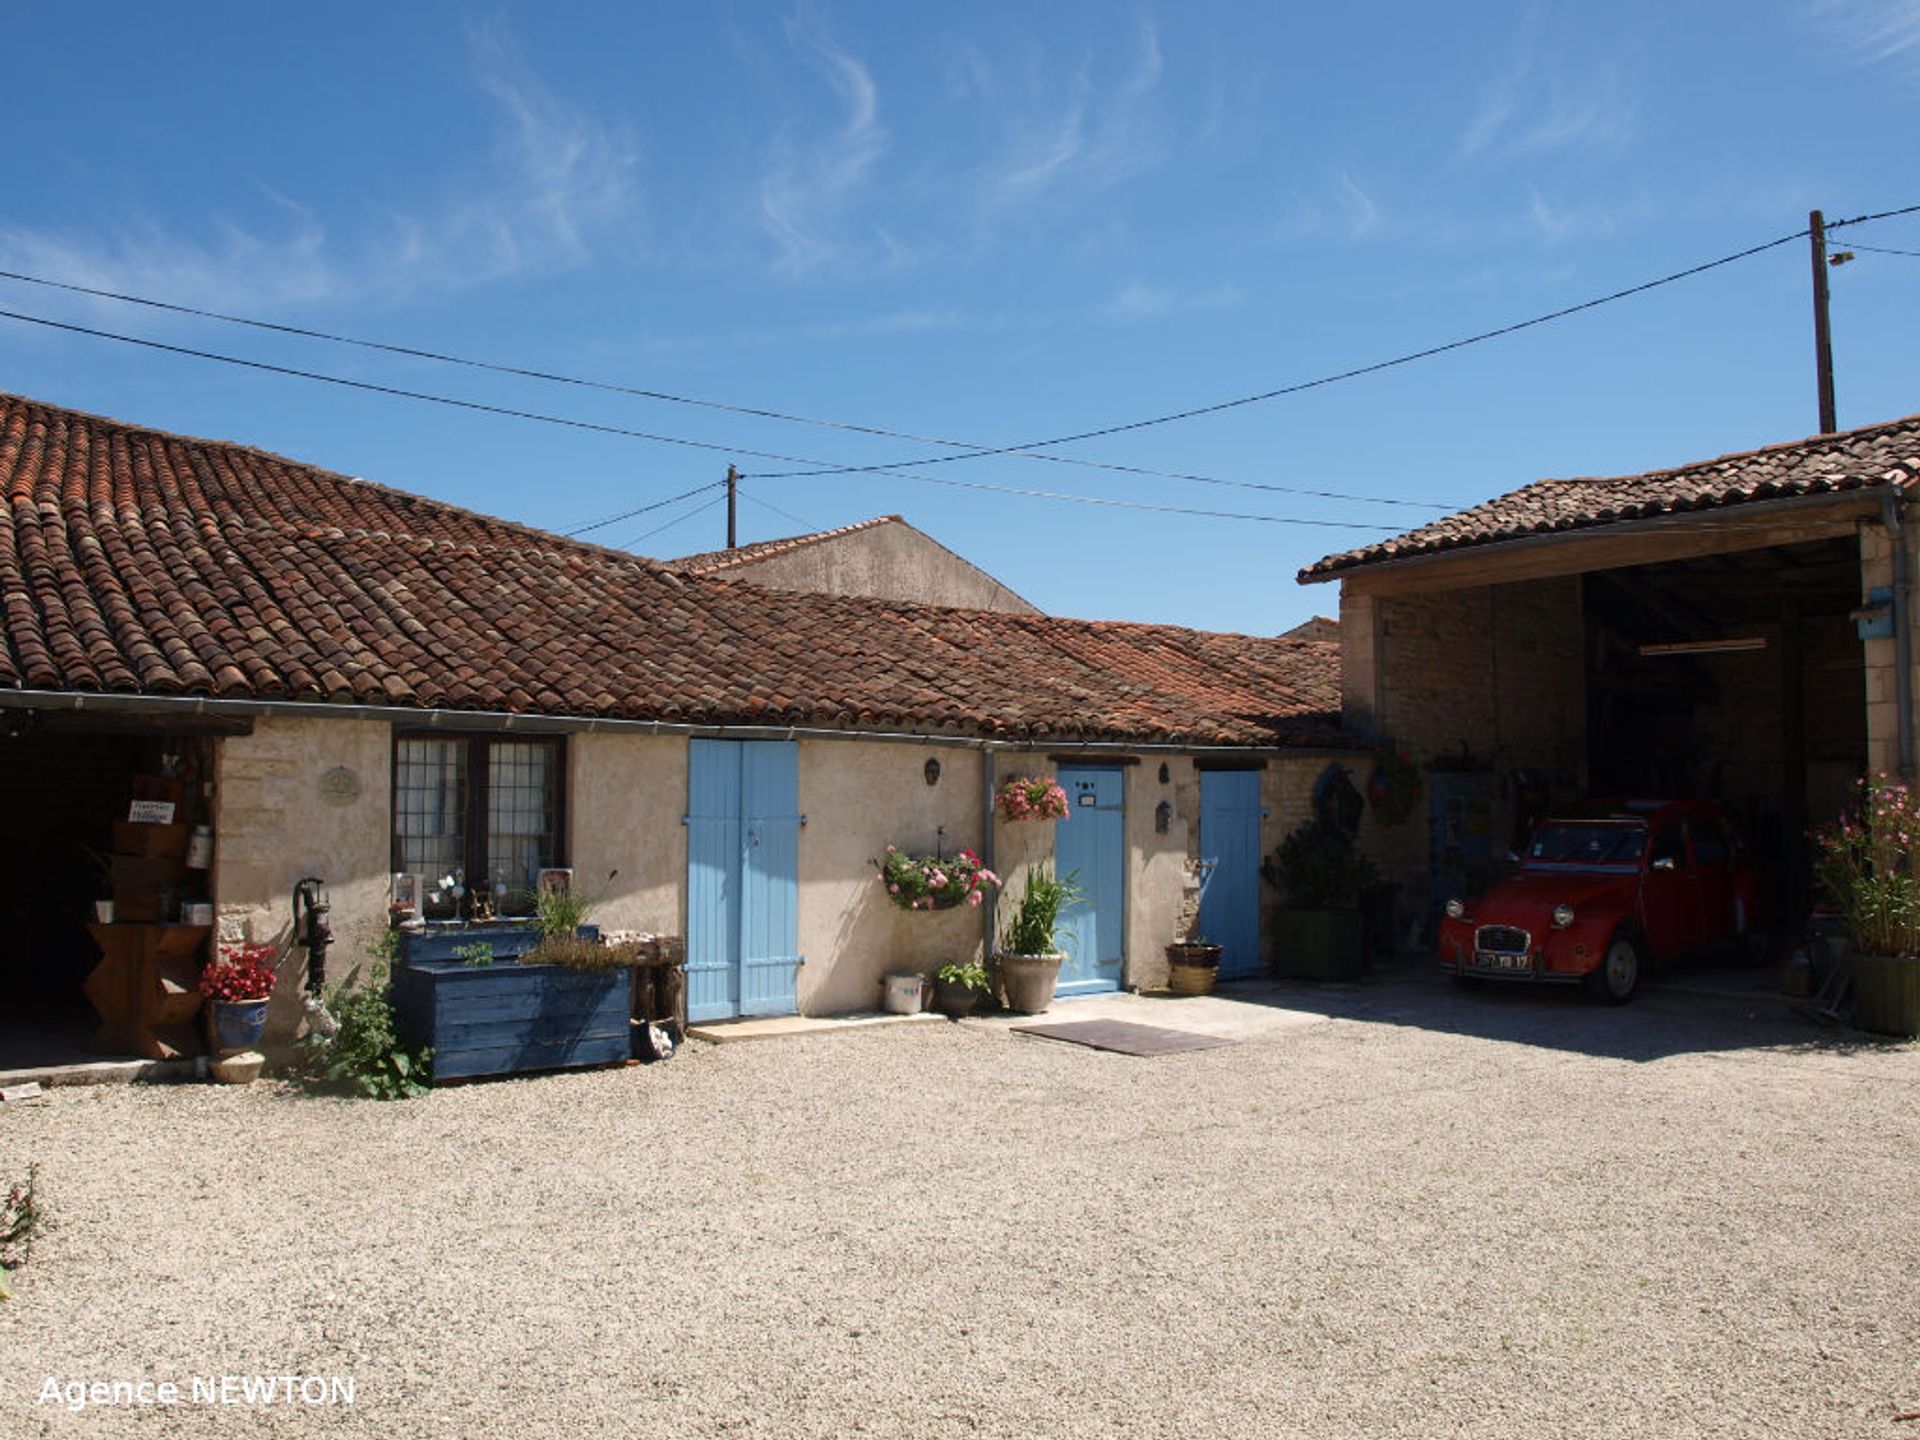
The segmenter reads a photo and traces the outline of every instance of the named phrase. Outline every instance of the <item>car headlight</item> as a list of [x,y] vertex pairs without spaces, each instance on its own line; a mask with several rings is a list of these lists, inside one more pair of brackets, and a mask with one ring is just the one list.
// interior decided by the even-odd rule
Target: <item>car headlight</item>
[[1466,911],[1464,903],[1461,899],[1453,898],[1446,901],[1445,906],[1445,912],[1448,917],[1456,920],[1464,918]]
[[1561,904],[1556,906],[1552,912],[1551,919],[1554,928],[1563,930],[1570,927],[1575,922],[1575,913],[1572,907],[1566,904]]

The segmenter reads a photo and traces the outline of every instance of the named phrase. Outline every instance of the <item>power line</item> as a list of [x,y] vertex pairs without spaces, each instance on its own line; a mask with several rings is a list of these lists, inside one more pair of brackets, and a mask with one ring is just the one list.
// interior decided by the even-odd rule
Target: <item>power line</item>
[[[0,268],[0,279],[282,334],[493,373],[738,415],[894,439],[964,451],[1002,453],[976,444],[871,425],[807,416],[775,409],[724,402],[457,355],[449,353],[254,318]],[[1306,489],[1267,482],[1244,481],[1085,458],[1027,453],[1025,459],[1158,478],[1322,498],[1442,511],[1457,507],[1439,503]]]
[[720,496],[674,519],[623,542],[618,548],[630,549],[641,542],[709,511],[724,503],[725,496]]
[[[658,435],[641,431],[385,385],[187,347],[0,309],[0,317],[139,347],[400,398],[595,432],[739,455],[749,455],[816,468],[790,473],[803,476],[843,474],[828,462],[814,458]],[[969,488],[1083,503],[1268,522],[1390,531],[1394,527],[1160,506],[1061,492],[1048,492],[974,483]],[[865,468],[875,474],[927,483],[944,483],[903,470]]]
[[[1250,395],[1133,421],[1022,444],[928,459],[888,462],[925,467],[1023,452],[1141,430],[1257,404],[1379,372],[1516,333],[1686,279],[1799,240],[1809,233],[1804,229],[1710,261],[1531,318],[1358,367]],[[742,476],[749,479],[788,478],[798,475],[853,474],[885,472],[886,464],[799,472],[764,472]],[[1893,210],[1882,215],[1862,217],[1851,223],[1909,212]]]
[[701,485],[677,495],[567,530],[560,532],[563,537],[572,538],[593,530],[661,508],[705,491],[720,488],[725,484],[723,480]]
[[1844,248],[1853,251],[1860,251],[1887,255],[1920,258],[1920,251],[1876,246],[1848,240]]
[[748,501],[798,524],[814,528],[818,528],[815,522],[803,518],[781,507],[764,500],[742,489],[739,494]]
[[1829,231],[1839,228],[1913,214],[1920,213],[1920,205],[1913,205],[1896,209],[1828,222],[1825,228]]
[[1088,496],[924,475],[906,471],[888,470],[879,473],[892,477],[924,483],[1044,499],[1075,501],[1081,503],[1170,514],[1327,528],[1367,530],[1395,533],[1395,527],[1357,522],[1286,517],[1175,506],[1107,497]]
[[363,391],[507,417],[731,455],[748,455],[794,463],[816,463],[786,454],[663,435],[638,430],[380,384],[152,340],[8,310],[0,309],[1,318],[165,352]]

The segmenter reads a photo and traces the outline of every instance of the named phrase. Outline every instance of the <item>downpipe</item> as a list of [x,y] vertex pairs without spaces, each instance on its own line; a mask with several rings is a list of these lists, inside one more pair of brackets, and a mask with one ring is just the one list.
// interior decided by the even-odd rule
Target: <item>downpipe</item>
[[1892,551],[1892,609],[1895,656],[1894,691],[1898,769],[1903,778],[1912,778],[1915,770],[1913,702],[1913,645],[1910,621],[1910,557],[1901,517],[1901,491],[1891,486],[1882,497],[1882,519]]

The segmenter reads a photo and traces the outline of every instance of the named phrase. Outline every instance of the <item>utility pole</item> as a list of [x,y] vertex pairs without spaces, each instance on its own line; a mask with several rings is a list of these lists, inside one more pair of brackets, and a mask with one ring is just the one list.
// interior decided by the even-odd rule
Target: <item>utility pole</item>
[[730,463],[725,481],[727,509],[726,516],[726,548],[730,550],[737,548],[736,519],[737,484],[739,477],[737,468]]
[[1837,430],[1829,317],[1828,263],[1824,220],[1821,210],[1810,211],[1809,228],[1813,282],[1814,321],[1820,433],[1829,434]]

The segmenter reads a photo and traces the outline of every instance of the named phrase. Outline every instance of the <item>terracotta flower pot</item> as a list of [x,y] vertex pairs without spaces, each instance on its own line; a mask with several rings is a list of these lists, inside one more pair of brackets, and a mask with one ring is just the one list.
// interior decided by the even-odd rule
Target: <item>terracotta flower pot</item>
[[1017,1013],[1036,1014],[1045,1012],[1052,1004],[1059,971],[1066,957],[1063,952],[1044,955],[999,954],[996,958],[1002,991],[1008,1009]]
[[1215,982],[1222,949],[1219,945],[1205,943],[1177,942],[1166,946],[1166,955],[1169,962],[1169,989],[1177,995],[1198,996],[1211,993]]

